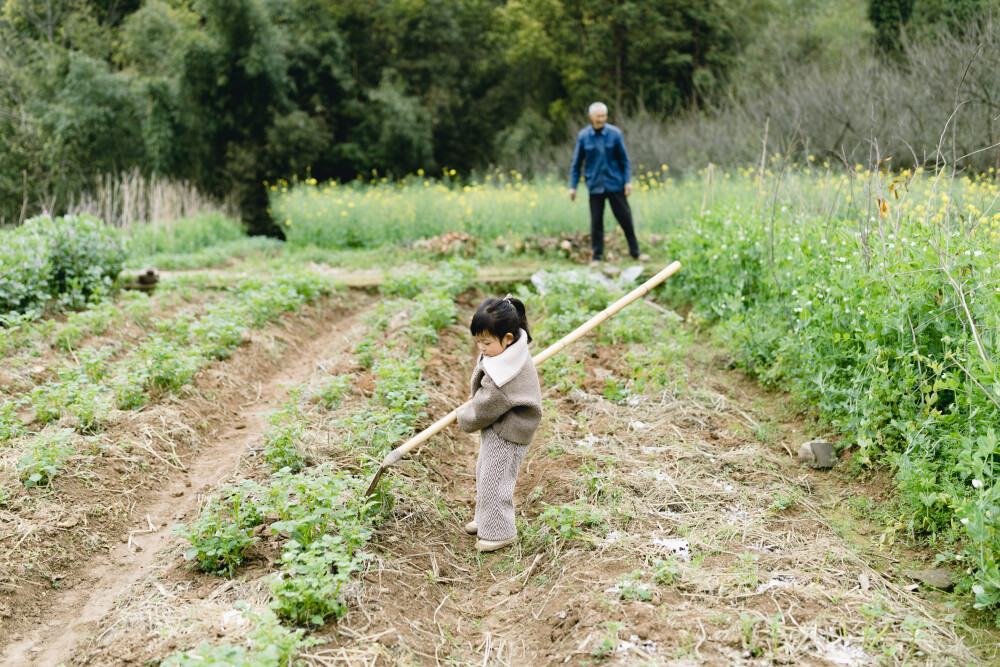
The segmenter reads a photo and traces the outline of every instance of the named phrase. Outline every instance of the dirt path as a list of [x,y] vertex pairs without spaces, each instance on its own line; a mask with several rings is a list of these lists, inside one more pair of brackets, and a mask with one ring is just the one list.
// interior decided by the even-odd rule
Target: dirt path
[[[6,647],[0,659],[0,665],[55,665],[69,660],[76,646],[91,633],[95,623],[110,611],[119,595],[148,572],[160,550],[173,547],[183,540],[171,534],[171,528],[185,515],[199,506],[199,497],[208,492],[235,469],[250,445],[259,440],[266,425],[265,415],[286,398],[285,387],[296,387],[317,370],[317,362],[336,350],[349,348],[360,334],[359,312],[370,300],[362,296],[349,313],[321,319],[318,335],[289,349],[259,377],[244,377],[245,385],[231,397],[233,404],[222,410],[229,415],[224,425],[198,452],[182,463],[183,469],[172,469],[166,479],[142,504],[133,509],[134,524],[108,554],[80,564],[73,574],[74,585],[71,589],[49,594],[49,609],[40,623]],[[239,396],[252,395],[249,401],[239,402]]]

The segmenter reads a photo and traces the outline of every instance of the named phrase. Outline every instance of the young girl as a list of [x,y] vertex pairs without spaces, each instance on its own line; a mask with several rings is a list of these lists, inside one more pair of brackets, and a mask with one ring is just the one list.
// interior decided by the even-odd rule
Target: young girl
[[457,416],[460,427],[467,432],[482,431],[480,450],[476,467],[476,519],[466,526],[466,532],[479,536],[475,547],[480,551],[493,551],[512,544],[517,538],[513,500],[516,477],[541,419],[541,395],[538,377],[528,347],[530,340],[524,304],[508,294],[504,299],[488,298],[480,305],[472,319],[470,330],[481,352],[471,379],[473,398],[460,408]]

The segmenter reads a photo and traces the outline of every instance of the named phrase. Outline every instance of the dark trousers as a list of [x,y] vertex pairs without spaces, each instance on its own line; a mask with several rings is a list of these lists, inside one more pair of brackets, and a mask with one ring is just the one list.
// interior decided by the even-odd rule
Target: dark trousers
[[634,259],[639,256],[640,250],[633,226],[631,210],[623,191],[589,194],[591,218],[591,241],[594,260],[599,260],[603,257],[604,243],[604,228],[603,221],[605,205],[605,201],[610,202],[613,215],[624,232],[628,245],[630,254]]

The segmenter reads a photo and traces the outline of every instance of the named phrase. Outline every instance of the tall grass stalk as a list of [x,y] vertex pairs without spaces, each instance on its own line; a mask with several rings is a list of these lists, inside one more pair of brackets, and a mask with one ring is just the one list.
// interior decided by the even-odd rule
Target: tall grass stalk
[[89,213],[113,225],[126,228],[145,222],[167,221],[191,217],[208,212],[217,212],[230,217],[235,217],[238,211],[234,201],[216,201],[201,192],[190,183],[157,176],[146,177],[137,168],[117,175],[108,174],[97,176],[92,192],[86,192],[72,198],[68,206],[68,212],[74,214]]

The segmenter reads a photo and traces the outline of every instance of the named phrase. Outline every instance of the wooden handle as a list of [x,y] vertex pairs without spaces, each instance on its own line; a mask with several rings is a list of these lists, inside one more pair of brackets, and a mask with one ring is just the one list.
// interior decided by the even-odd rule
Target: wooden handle
[[643,296],[676,272],[680,270],[681,264],[675,261],[641,285],[614,303],[569,334],[547,348],[533,358],[534,364],[537,366],[553,356],[592,330],[618,312]]
[[[533,358],[534,365],[538,366],[595,328],[600,324],[630,304],[639,299],[676,272],[680,270],[681,264],[675,261],[641,285],[614,303],[569,334],[547,348]],[[415,436],[402,445],[391,451],[385,458],[382,464],[383,469],[396,463],[407,453],[427,441],[457,420],[458,410],[472,401],[468,401]]]
[[427,441],[435,435],[457,420],[457,415],[460,408],[456,409],[427,428],[412,438],[402,445],[391,451],[384,460],[382,466],[387,467],[399,461],[405,454]]

